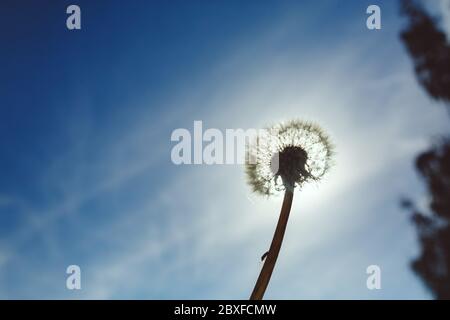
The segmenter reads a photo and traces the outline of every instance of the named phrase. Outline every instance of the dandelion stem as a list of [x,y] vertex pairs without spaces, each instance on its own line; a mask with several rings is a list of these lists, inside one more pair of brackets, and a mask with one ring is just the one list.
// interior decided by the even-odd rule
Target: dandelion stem
[[288,220],[291,208],[293,197],[293,191],[286,190],[279,218],[270,248],[259,276],[256,283],[253,291],[250,297],[250,300],[261,300],[263,297],[271,277],[282,243]]

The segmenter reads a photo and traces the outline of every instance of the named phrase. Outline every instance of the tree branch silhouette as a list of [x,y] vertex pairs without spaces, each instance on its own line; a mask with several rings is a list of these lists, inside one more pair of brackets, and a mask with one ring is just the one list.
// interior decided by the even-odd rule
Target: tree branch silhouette
[[[416,157],[416,169],[426,185],[429,199],[428,213],[420,212],[411,200],[403,200],[402,206],[410,211],[413,223],[417,229],[421,251],[418,257],[412,261],[412,268],[421,278],[436,299],[450,299],[450,137],[446,136]],[[410,0],[402,0],[401,5],[401,13],[408,19],[409,24],[401,33],[400,37],[413,61],[415,73],[419,83],[432,98],[443,103],[449,113],[450,111],[450,46],[444,32],[438,29],[437,20],[429,15],[417,2]]]

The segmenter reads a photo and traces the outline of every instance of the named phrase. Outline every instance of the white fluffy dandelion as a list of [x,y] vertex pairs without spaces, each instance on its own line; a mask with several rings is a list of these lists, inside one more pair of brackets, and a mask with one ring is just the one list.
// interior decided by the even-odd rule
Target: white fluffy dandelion
[[317,181],[327,172],[330,167],[333,153],[333,147],[328,137],[322,129],[317,125],[310,122],[306,122],[297,120],[293,120],[286,123],[277,124],[262,131],[257,138],[255,144],[250,146],[249,151],[249,155],[246,164],[246,170],[248,182],[255,192],[265,195],[270,195],[280,191],[289,190],[293,191],[294,187],[301,187],[305,182],[312,181]]
[[248,182],[255,192],[267,196],[284,191],[284,199],[279,219],[269,251],[263,255],[266,259],[250,299],[255,300],[262,299],[268,284],[280,250],[286,227],[292,203],[294,188],[299,188],[307,182],[320,180],[330,167],[333,153],[333,146],[329,138],[321,128],[315,124],[298,120],[293,120],[288,122],[275,125],[264,130],[258,136],[254,144],[249,147],[246,168]]

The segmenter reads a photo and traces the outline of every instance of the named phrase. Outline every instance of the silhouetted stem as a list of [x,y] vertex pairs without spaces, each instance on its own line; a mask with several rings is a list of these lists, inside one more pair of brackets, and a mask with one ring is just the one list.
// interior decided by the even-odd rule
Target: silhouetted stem
[[261,300],[263,297],[271,277],[282,243],[288,220],[291,208],[293,197],[293,192],[286,190],[279,218],[270,248],[259,276],[256,283],[253,291],[250,297],[250,300]]

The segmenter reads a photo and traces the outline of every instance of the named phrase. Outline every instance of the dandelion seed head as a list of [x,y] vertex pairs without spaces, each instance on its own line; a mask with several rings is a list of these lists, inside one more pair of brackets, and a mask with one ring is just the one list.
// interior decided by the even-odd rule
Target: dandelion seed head
[[296,187],[300,188],[309,181],[319,181],[330,168],[334,149],[327,134],[316,124],[299,120],[291,120],[291,121],[274,125],[260,132],[253,143],[248,146],[246,162],[246,171],[248,183],[257,194],[270,195],[286,190],[293,191]]

